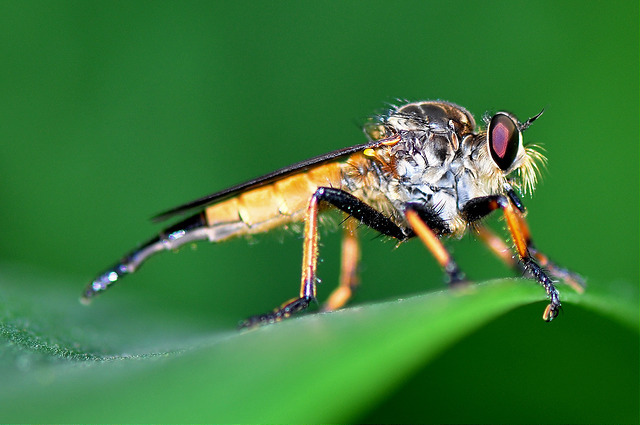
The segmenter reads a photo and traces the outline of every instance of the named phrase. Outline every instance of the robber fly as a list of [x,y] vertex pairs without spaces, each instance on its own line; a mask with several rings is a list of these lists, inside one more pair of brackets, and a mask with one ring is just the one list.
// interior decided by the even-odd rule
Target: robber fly
[[[325,312],[343,307],[359,283],[357,269],[360,253],[356,226],[363,224],[401,243],[417,236],[433,254],[445,272],[448,283],[454,285],[465,281],[465,276],[441,241],[444,236],[459,238],[471,229],[502,260],[537,281],[546,291],[549,302],[543,313],[543,320],[551,321],[559,314],[561,303],[552,277],[562,279],[581,293],[584,283],[580,276],[556,265],[534,246],[524,217],[525,209],[516,191],[533,192],[539,168],[546,161],[536,145],[523,145],[522,134],[543,112],[522,123],[512,114],[503,111],[484,118],[486,129],[477,129],[473,116],[465,108],[443,101],[423,101],[392,108],[388,113],[369,120],[364,127],[368,142],[315,157],[174,208],[154,217],[155,222],[190,213],[187,218],[163,230],[160,234],[127,255],[89,284],[82,295],[87,300],[108,289],[125,275],[135,272],[146,259],[157,252],[175,249],[183,244],[203,239],[213,242],[221,242],[235,237],[260,233],[295,222],[304,222],[303,261],[299,296],[290,300],[268,313],[254,316],[241,323],[243,327],[276,322],[306,309],[316,298],[316,272],[318,256],[318,214],[332,207],[345,213],[340,283],[323,306]],[[514,255],[502,239],[483,225],[482,219],[495,210],[502,210],[513,244]]]

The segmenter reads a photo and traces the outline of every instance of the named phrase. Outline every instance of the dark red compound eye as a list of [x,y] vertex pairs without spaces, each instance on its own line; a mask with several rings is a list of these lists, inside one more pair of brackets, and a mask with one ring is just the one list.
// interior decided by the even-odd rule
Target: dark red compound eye
[[516,123],[509,115],[502,113],[498,113],[492,117],[487,131],[489,148],[492,158],[498,167],[504,171],[510,168],[515,160],[519,149],[520,139],[520,131]]

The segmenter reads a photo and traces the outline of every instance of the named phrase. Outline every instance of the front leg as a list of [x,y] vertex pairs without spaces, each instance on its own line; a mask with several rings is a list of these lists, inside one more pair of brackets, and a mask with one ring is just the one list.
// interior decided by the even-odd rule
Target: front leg
[[[530,237],[528,238],[529,252],[545,270],[549,272],[554,278],[559,279],[573,288],[577,293],[584,293],[585,283],[584,278],[578,274],[559,265],[551,260],[543,253],[536,249]],[[475,232],[482,242],[501,260],[509,267],[521,272],[525,273],[522,263],[516,260],[513,256],[510,247],[495,233],[482,224],[475,226]]]
[[543,314],[543,320],[552,321],[559,313],[561,306],[558,292],[552,280],[538,263],[532,254],[537,253],[532,245],[528,227],[522,215],[521,208],[516,208],[510,199],[503,195],[494,195],[471,200],[465,205],[462,212],[464,217],[470,222],[474,222],[498,209],[503,211],[511,237],[514,243],[522,268],[529,273],[544,287],[550,302]]
[[506,193],[509,199],[517,209],[516,215],[518,216],[528,248],[529,252],[545,270],[548,270],[550,274],[556,278],[561,279],[579,293],[584,293],[585,281],[583,277],[569,270],[558,265],[552,261],[543,253],[537,250],[532,240],[528,226],[524,218],[525,210],[522,202],[519,198],[510,184],[505,184]]
[[350,216],[344,221],[341,256],[341,268],[338,288],[333,291],[323,306],[321,311],[332,311],[343,307],[348,301],[360,283],[358,271],[360,256],[360,248],[357,233],[357,221]]

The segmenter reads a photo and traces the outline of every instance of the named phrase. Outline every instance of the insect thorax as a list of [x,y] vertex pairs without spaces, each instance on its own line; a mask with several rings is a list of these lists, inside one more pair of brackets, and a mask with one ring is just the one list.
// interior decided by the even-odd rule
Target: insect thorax
[[393,132],[401,136],[401,140],[395,145],[379,150],[372,161],[381,164],[377,169],[378,179],[367,179],[377,184],[377,188],[388,200],[395,211],[393,215],[402,225],[407,226],[402,213],[407,203],[418,203],[438,216],[446,226],[441,232],[461,236],[469,225],[460,214],[465,203],[471,199],[499,192],[501,188],[502,176],[496,173],[485,152],[486,136],[474,133],[475,123],[472,116],[463,108],[444,102],[424,102],[405,105],[394,112],[386,119],[385,125],[391,126]]

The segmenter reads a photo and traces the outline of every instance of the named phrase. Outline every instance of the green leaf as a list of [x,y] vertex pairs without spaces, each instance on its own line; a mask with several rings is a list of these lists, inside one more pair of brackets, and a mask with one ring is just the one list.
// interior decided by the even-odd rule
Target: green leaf
[[[5,422],[336,422],[355,420],[441,353],[486,323],[520,306],[544,300],[544,291],[524,279],[509,279],[480,283],[461,290],[429,293],[405,299],[351,307],[334,313],[309,315],[249,331],[226,329],[211,331],[147,306],[139,308],[136,316],[121,316],[107,304],[86,308],[75,305],[73,295],[44,285],[32,276],[14,272],[0,274],[1,332],[3,339],[0,421]],[[627,283],[609,287],[601,286],[582,295],[563,290],[565,311],[581,306],[604,318],[609,317],[638,336],[638,290]],[[538,324],[544,305],[537,302],[538,316],[525,319]],[[573,319],[562,314],[551,326]]]

